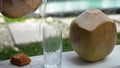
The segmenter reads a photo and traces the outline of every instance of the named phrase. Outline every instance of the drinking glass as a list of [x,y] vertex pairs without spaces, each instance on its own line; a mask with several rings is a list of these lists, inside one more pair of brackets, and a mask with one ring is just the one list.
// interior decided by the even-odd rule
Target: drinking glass
[[61,25],[59,24],[54,24],[50,25],[45,25],[43,28],[43,46],[44,60],[44,67],[47,68],[61,68],[62,56],[62,36]]

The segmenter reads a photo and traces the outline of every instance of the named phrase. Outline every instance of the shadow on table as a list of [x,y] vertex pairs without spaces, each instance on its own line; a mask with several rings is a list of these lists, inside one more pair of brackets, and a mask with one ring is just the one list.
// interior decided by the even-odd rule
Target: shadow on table
[[[107,58],[99,61],[97,62],[89,62],[82,59],[78,56],[72,56],[74,57],[70,58],[70,60],[73,64],[78,65],[84,66],[91,65],[98,63],[107,61]],[[119,68],[120,68],[120,67],[119,66]]]
[[120,68],[120,65],[116,66],[110,68]]
[[83,60],[78,56],[75,56],[71,58],[71,62],[74,64],[79,65],[86,65],[95,64],[93,63],[87,62]]

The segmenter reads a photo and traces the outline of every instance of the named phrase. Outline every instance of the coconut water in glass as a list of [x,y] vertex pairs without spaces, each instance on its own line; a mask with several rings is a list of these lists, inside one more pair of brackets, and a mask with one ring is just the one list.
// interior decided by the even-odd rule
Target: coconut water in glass
[[55,25],[54,26],[52,25],[47,25],[43,27],[43,46],[44,60],[44,67],[47,68],[61,68],[62,56],[62,33],[61,28],[59,24]]

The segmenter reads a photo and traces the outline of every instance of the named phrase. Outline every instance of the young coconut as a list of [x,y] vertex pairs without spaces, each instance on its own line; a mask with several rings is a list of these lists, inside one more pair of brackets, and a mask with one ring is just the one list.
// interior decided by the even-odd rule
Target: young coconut
[[75,19],[72,22],[70,26],[70,38],[72,45],[74,49],[77,53],[82,59],[87,61],[92,62],[98,61],[108,56],[112,51],[114,47],[117,33],[116,28],[116,26],[114,22],[109,18],[104,13],[97,9],[90,9],[84,12]]
[[11,18],[17,18],[22,17],[33,12],[41,5],[42,1],[43,0],[3,0],[3,7],[2,14]]

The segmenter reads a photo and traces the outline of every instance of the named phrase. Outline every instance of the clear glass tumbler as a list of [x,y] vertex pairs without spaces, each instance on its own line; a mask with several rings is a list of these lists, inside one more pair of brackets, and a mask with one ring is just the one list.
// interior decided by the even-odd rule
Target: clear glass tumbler
[[62,56],[62,35],[61,26],[58,24],[54,24],[50,25],[45,25],[43,28],[43,46],[44,60],[44,67],[47,68],[61,68]]

